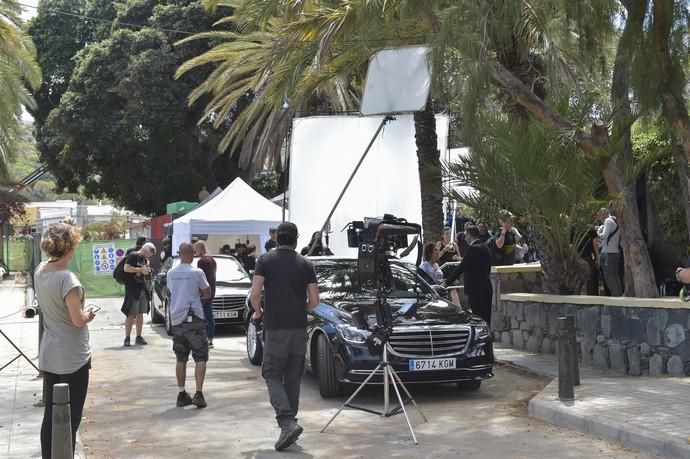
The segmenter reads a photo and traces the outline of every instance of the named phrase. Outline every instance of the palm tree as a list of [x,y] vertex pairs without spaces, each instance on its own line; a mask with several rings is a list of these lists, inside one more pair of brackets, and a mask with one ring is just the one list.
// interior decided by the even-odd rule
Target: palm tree
[[36,54],[32,41],[23,31],[23,23],[21,19],[21,6],[13,1],[0,0],[0,179],[7,180],[8,176],[8,164],[13,155],[17,143],[21,141],[22,132],[21,119],[23,106],[33,106],[33,99],[27,87],[35,89],[40,85],[41,77],[40,70],[35,60]]
[[501,116],[493,116],[479,120],[485,140],[468,156],[448,165],[453,186],[468,186],[477,191],[453,193],[459,202],[475,209],[488,199],[502,204],[531,224],[535,230],[534,238],[540,251],[543,274],[543,287],[547,293],[564,294],[579,294],[587,279],[588,270],[580,256],[580,244],[589,230],[590,218],[599,204],[593,197],[601,181],[597,163],[579,151],[572,141],[565,141],[532,118],[512,122]]
[[[266,128],[265,120],[279,119],[284,102],[303,103],[321,88],[328,87],[335,81],[344,82],[357,93],[365,59],[375,50],[388,46],[425,43],[431,46],[435,94],[459,100],[462,137],[466,144],[473,146],[482,142],[482,131],[477,128],[477,115],[498,99],[500,109],[514,121],[533,117],[553,131],[576,142],[577,146],[601,163],[608,192],[621,201],[621,230],[627,265],[634,281],[627,291],[642,296],[656,296],[653,270],[640,227],[634,185],[626,181],[626,170],[630,165],[628,82],[625,76],[631,61],[629,36],[638,28],[637,13],[644,0],[623,2],[627,13],[612,72],[605,62],[613,33],[620,28],[620,4],[615,0],[488,0],[397,0],[383,2],[370,0],[318,1],[267,0],[260,2],[251,1],[207,0],[207,6],[230,6],[235,8],[234,21],[244,34],[270,31],[273,36],[265,44],[266,58],[240,61],[237,65],[246,71],[246,64],[259,64],[262,71],[252,83],[237,88],[235,94],[222,93],[223,88],[236,80],[232,61],[212,79],[202,92],[217,95],[215,107],[208,105],[207,116],[216,116],[220,107],[234,106],[238,95],[257,90],[264,103],[238,115],[237,120],[244,119],[229,135],[237,143],[248,133],[257,133]],[[565,118],[553,104],[562,93],[572,91],[575,98],[598,86],[610,88],[610,100],[586,116],[592,127],[587,131],[579,120]],[[597,118],[607,105],[614,107],[613,135]],[[223,61],[223,43],[195,63]],[[270,139],[271,131],[255,137]],[[242,49],[236,37],[226,37]],[[609,154],[604,160],[600,158],[601,151]],[[420,153],[422,162],[428,157]]]
[[[268,1],[259,6],[254,2],[208,0],[207,7],[227,6],[236,8],[233,16],[221,22],[233,22],[242,33],[222,31],[203,33],[179,42],[202,39],[212,39],[219,43],[215,47],[181,66],[177,73],[178,77],[196,67],[213,63],[218,65],[205,82],[190,95],[190,104],[204,96],[211,95],[205,111],[205,119],[213,119],[215,127],[228,126],[219,148],[240,148],[240,165],[276,164],[294,114],[305,111],[351,111],[357,108],[365,75],[367,61],[373,52],[384,47],[418,43],[427,27],[410,17],[404,20],[394,19],[395,10],[388,11],[375,27],[367,28],[366,37],[361,32],[365,2],[357,8],[346,8],[328,1],[300,2]],[[440,153],[437,148],[436,127],[433,107],[429,103],[425,110],[415,115],[416,141],[418,150],[423,222],[426,240],[440,239],[443,218],[442,207]],[[243,110],[237,110],[238,103],[243,96],[252,100]],[[404,31],[404,39],[394,32]]]

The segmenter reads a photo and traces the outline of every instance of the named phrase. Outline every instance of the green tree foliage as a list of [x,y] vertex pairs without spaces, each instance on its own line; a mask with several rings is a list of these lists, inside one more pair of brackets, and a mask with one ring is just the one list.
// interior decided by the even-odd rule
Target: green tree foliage
[[501,203],[535,228],[535,240],[541,253],[545,290],[550,293],[580,293],[586,280],[587,269],[580,257],[580,244],[592,223],[592,217],[598,204],[592,194],[600,180],[598,164],[582,153],[572,141],[567,141],[532,119],[513,123],[499,117],[479,120],[485,139],[469,156],[449,165],[455,186],[470,186],[480,194],[470,193],[455,194],[458,201],[474,208],[483,208],[488,201]]
[[21,121],[21,115],[24,106],[33,106],[34,102],[28,88],[33,89],[39,86],[41,79],[41,72],[35,60],[36,52],[30,37],[24,33],[24,25],[20,16],[22,11],[21,6],[14,2],[1,0],[0,5],[0,181],[7,181],[9,174],[8,166],[13,157],[18,144],[22,142],[23,128]]
[[682,191],[676,166],[674,165],[673,148],[674,139],[667,125],[661,117],[639,120],[633,127],[634,155],[640,163],[645,165],[644,170],[647,186],[648,198],[653,204],[655,212],[655,222],[660,234],[660,238],[673,246],[680,255],[678,259],[684,261],[684,256],[690,243],[688,239],[688,230]]
[[[205,75],[202,71],[191,73],[179,81],[172,80],[175,69],[194,53],[200,52],[208,46],[201,43],[187,49],[174,49],[171,42],[195,31],[207,30],[216,18],[209,16],[197,2],[134,0],[115,2],[91,0],[85,3],[68,0],[44,0],[30,30],[37,40],[41,63],[50,77],[41,89],[36,119],[38,144],[41,156],[57,179],[58,188],[73,191],[80,189],[88,196],[108,196],[117,204],[143,214],[164,213],[166,203],[182,200],[193,200],[203,185],[210,189],[228,182],[238,174],[237,166],[217,151],[218,138],[206,124],[198,124],[199,112],[187,107],[186,97]],[[111,23],[77,20],[52,13],[48,9],[75,11],[99,18],[112,19]]]
[[[234,14],[219,23],[232,22],[239,31],[209,31],[181,41],[180,45],[204,39],[216,39],[216,46],[185,63],[177,72],[178,77],[200,67],[216,65],[209,76],[190,96],[191,104],[208,95],[204,116],[224,131],[220,148],[236,149],[242,144],[240,166],[279,165],[281,149],[294,115],[301,112],[350,111],[357,109],[368,61],[373,52],[385,47],[415,44],[416,38],[409,38],[430,27],[414,15],[396,16],[399,2],[386,3],[359,1],[336,3],[329,1],[297,2],[274,0],[259,4],[252,1],[210,0],[205,3],[210,8],[231,7]],[[442,227],[440,162],[432,107],[429,103],[426,110],[415,114],[415,127],[422,195],[422,216],[426,236],[431,240],[439,239]]]

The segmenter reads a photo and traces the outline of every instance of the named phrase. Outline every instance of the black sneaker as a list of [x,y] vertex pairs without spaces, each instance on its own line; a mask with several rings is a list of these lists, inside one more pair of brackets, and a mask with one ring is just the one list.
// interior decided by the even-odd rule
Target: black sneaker
[[176,405],[178,407],[182,407],[187,406],[193,403],[193,401],[189,394],[185,391],[183,392],[179,392],[178,395]]
[[303,428],[295,421],[288,421],[281,429],[281,433],[278,440],[275,445],[275,449],[279,451],[283,450],[295,443],[303,431]]
[[208,347],[210,348],[214,348],[213,340],[211,339],[209,339],[208,342]]
[[130,337],[126,337],[124,340],[124,347],[130,347],[131,345],[130,341]]
[[199,408],[203,408],[207,407],[207,403],[202,393],[198,391],[197,391],[191,401],[191,403],[192,403]]
[[137,336],[135,340],[135,344],[140,345],[146,345],[148,344],[141,336]]

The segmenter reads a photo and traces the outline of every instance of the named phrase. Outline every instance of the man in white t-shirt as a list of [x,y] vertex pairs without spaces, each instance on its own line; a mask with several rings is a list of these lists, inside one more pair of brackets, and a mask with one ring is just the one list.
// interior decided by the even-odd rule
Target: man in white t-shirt
[[600,261],[606,285],[611,293],[611,296],[622,296],[623,290],[620,276],[618,271],[620,256],[620,230],[615,217],[611,215],[610,211],[606,208],[602,208],[599,213],[599,218],[603,221],[602,225],[598,227],[597,232],[600,242]]
[[[180,264],[167,273],[167,285],[170,291],[170,318],[173,334],[173,350],[177,356],[176,375],[178,386],[177,406],[184,406],[193,404],[200,408],[207,407],[202,391],[208,357],[208,343],[206,325],[201,299],[211,297],[210,286],[202,270],[191,265],[194,255],[193,244],[183,243],[179,246]],[[195,362],[195,373],[196,391],[193,398],[185,391],[186,369],[190,351]]]

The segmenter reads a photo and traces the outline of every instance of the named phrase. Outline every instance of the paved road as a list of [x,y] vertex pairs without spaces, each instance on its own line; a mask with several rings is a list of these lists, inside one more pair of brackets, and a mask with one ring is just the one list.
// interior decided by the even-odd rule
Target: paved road
[[[546,380],[503,367],[497,369],[496,376],[475,393],[461,393],[452,385],[415,387],[413,393],[430,421],[426,424],[414,413],[412,420],[421,445],[413,446],[402,417],[383,419],[365,413],[348,411],[342,414],[324,435],[318,432],[343,400],[321,400],[315,378],[305,375],[300,416],[305,432],[297,445],[282,453],[276,453],[272,448],[278,433],[259,369],[248,363],[244,349],[245,342],[241,329],[222,329],[211,355],[205,392],[209,407],[203,410],[175,407],[174,357],[170,342],[162,327],[146,325],[144,334],[149,346],[122,347],[123,332],[118,300],[94,300],[104,308],[91,326],[91,341],[95,352],[91,376],[92,380],[81,436],[89,457],[167,458],[212,457],[262,458],[267,457],[355,457],[510,457],[523,458],[584,457],[650,457],[573,431],[558,429],[526,417],[526,401],[546,384]],[[373,407],[380,402],[380,392],[373,388],[365,393],[362,402]],[[189,374],[187,388],[193,390],[192,378]]]
[[[146,324],[144,334],[150,344],[145,347],[122,348],[123,328],[118,298],[92,301],[104,307],[90,327],[94,355],[90,388],[80,433],[89,458],[257,458],[278,457],[307,458],[462,457],[506,458],[623,457],[646,458],[650,456],[570,430],[556,428],[526,417],[526,401],[545,386],[547,381],[506,367],[497,367],[495,378],[485,383],[478,393],[459,393],[454,386],[412,386],[413,393],[430,421],[425,424],[415,413],[411,416],[421,445],[413,446],[402,417],[383,419],[361,412],[344,411],[324,435],[318,432],[343,400],[321,400],[316,382],[311,375],[305,375],[300,416],[305,431],[298,444],[283,453],[275,453],[273,446],[278,434],[259,369],[249,364],[245,356],[243,331],[233,328],[222,330],[211,356],[205,392],[209,408],[175,408],[176,387],[171,343],[161,327]],[[26,362],[15,362],[0,373],[0,458],[38,457],[40,453],[38,432],[43,410],[32,405],[40,399],[41,381]],[[13,317],[0,323],[0,327],[34,358],[37,352],[36,321]],[[0,316],[18,309],[24,297],[14,288],[6,288],[0,285]],[[380,391],[367,390],[359,403],[380,407]],[[0,357],[10,356],[10,348],[0,341]],[[186,388],[194,390],[191,374]]]

